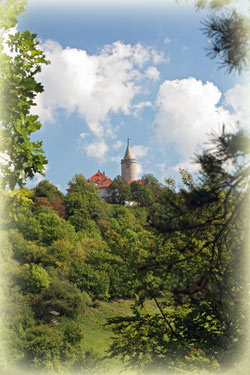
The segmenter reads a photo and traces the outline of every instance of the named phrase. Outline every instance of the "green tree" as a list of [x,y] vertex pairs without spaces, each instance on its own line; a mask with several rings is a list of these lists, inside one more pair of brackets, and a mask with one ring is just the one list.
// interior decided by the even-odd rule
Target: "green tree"
[[7,370],[6,373],[8,372],[8,368],[10,363],[13,365],[18,362],[23,358],[25,350],[24,339],[25,333],[29,328],[34,327],[35,323],[34,311],[32,309],[28,295],[23,295],[18,286],[5,285],[4,292],[5,296],[1,295],[1,317],[5,323],[1,325],[1,337],[3,345],[1,349],[4,348],[3,358],[1,358],[1,371]]
[[[250,65],[250,17],[249,10],[243,14],[237,7],[240,2],[232,0],[195,0],[195,7],[197,11],[207,9],[213,12],[212,15],[208,15],[206,19],[202,22],[203,26],[202,29],[204,33],[209,39],[209,43],[206,48],[208,57],[212,59],[217,59],[220,68],[223,68],[227,73],[236,72],[249,71]],[[184,0],[176,0],[177,3],[182,3]]]
[[67,279],[59,277],[53,273],[51,273],[51,280],[48,288],[44,289],[42,293],[39,296],[38,300],[34,300],[34,308],[38,317],[43,319],[47,319],[49,311],[53,310],[58,311],[62,315],[72,318],[76,318],[79,314],[84,312],[85,305],[83,296],[78,288],[74,285],[70,283]]
[[61,370],[63,365],[62,362],[63,340],[63,333],[58,330],[53,328],[46,325],[40,325],[29,329],[26,334],[25,341],[25,357],[23,362],[36,368],[44,368],[48,370],[52,367],[54,371]]
[[162,194],[162,186],[156,178],[151,174],[144,174],[141,179],[140,182],[136,181],[132,182],[130,185],[131,196],[131,200],[137,202],[139,206],[144,207],[148,207],[159,200]]
[[66,198],[65,200],[66,212],[66,217],[73,226],[75,227],[76,231],[79,231],[85,228],[87,222],[90,218],[90,214],[89,214],[87,202],[85,198],[81,193],[75,192],[70,192]]
[[77,238],[74,227],[68,222],[58,216],[55,212],[50,209],[46,207],[41,207],[40,205],[35,213],[35,220],[39,223],[41,230],[41,234],[40,243],[49,246],[56,240],[67,240],[73,244],[77,241]]
[[[48,63],[43,52],[38,47],[38,42],[35,41],[36,35],[29,32],[30,31],[17,32],[13,35],[8,34],[8,30],[16,25],[17,21],[17,17],[24,9],[25,1],[17,1],[9,0],[0,2],[0,8],[2,32],[0,40],[0,103],[1,113],[0,117],[1,123],[0,145],[1,159],[1,183],[4,188],[14,189],[16,185],[23,186],[27,178],[32,178],[37,172],[42,173],[47,162],[42,149],[42,142],[31,142],[30,135],[41,127],[38,117],[30,114],[31,107],[35,105],[34,100],[37,94],[43,91],[42,83],[36,82],[35,75],[41,71],[41,66]],[[7,37],[6,43],[11,51],[12,55],[7,55],[3,49],[3,37]]]
[[86,292],[94,299],[108,299],[110,295],[109,294],[109,286],[110,282],[108,273],[101,267],[92,266],[92,265],[84,262],[80,263],[76,263],[74,262],[71,267],[69,277],[70,281],[78,287],[82,291]]
[[18,276],[19,281],[20,279],[20,284],[22,289],[24,293],[40,293],[43,289],[47,289],[49,286],[50,282],[50,278],[46,270],[42,267],[36,264],[24,264],[22,267]]
[[[245,239],[247,231],[247,212],[243,209],[249,205],[249,137],[240,131],[238,134],[224,134],[213,140],[215,147],[212,154],[207,152],[197,157],[201,165],[200,182],[194,182],[189,174],[182,171],[183,187],[178,193],[172,183],[166,186],[160,203],[152,207],[150,220],[153,227],[160,231],[160,235],[155,232],[154,243],[149,252],[129,265],[137,286],[135,291],[140,298],[135,304],[133,317],[129,318],[118,318],[109,320],[117,336],[111,347],[111,356],[122,355],[130,365],[139,365],[154,372],[181,369],[186,372],[201,368],[208,370],[235,368],[237,356],[247,343],[245,335],[246,313],[248,305],[244,291],[249,288],[249,278],[244,268],[245,258]],[[158,314],[144,312],[145,299],[153,299],[158,309]],[[139,326],[142,334],[137,333]]]
[[[233,0],[196,0],[195,3],[195,7],[198,9],[202,9],[207,8],[215,10],[229,5],[233,3]],[[182,0],[178,0],[180,1]]]
[[107,299],[110,297],[109,290],[110,285],[109,268],[107,265],[108,257],[109,257],[107,245],[101,238],[90,238],[85,234],[78,243],[71,257],[71,261],[69,273],[69,280],[81,290],[86,292],[94,299]]
[[108,189],[108,202],[114,204],[125,204],[125,202],[130,200],[130,188],[128,183],[121,176],[117,176],[113,181],[112,183]]
[[38,184],[34,189],[34,198],[41,197],[45,197],[49,199],[49,201],[52,201],[54,197],[58,197],[63,199],[64,196],[62,192],[58,190],[58,188],[47,180],[43,180],[38,183]]
[[46,255],[47,251],[45,247],[37,244],[37,243],[33,241],[29,241],[24,238],[24,235],[17,230],[13,229],[9,231],[10,241],[12,246],[13,258],[19,261],[20,264],[31,263],[40,264],[38,263],[43,263],[43,259]]
[[42,254],[41,257],[41,263],[47,266],[61,267],[66,270],[69,266],[71,261],[71,256],[73,252],[74,247],[68,240],[62,239],[58,239],[54,241],[53,241],[51,245],[50,246],[46,248],[46,253]]
[[42,230],[41,225],[39,221],[32,213],[27,210],[25,210],[22,214],[21,212],[16,215],[16,226],[20,231],[23,235],[26,240],[34,241],[38,241],[42,239]]
[[152,175],[154,174],[146,174],[142,176],[141,180],[144,186],[149,187],[152,192],[154,196],[154,202],[158,201],[161,196],[162,192],[162,184]]
[[210,45],[206,48],[208,57],[212,59],[218,58],[220,67],[225,69],[227,73],[231,73],[233,71],[237,71],[240,73],[244,70],[249,70],[250,66],[250,44],[249,40],[250,34],[250,21],[249,17],[241,15],[234,10],[229,14],[217,16],[215,15],[209,16],[203,23],[203,32],[211,41]]
[[65,213],[64,196],[62,192],[58,190],[58,188],[47,180],[43,180],[34,188],[34,192],[33,199],[35,207],[38,206],[43,205],[48,207],[54,210],[59,216],[64,218],[65,217]]
[[142,185],[139,183],[135,181],[133,182],[132,182],[130,186],[131,196],[131,200],[136,202],[139,206],[143,207],[147,207],[153,204],[154,200],[154,195],[151,189],[147,186]]
[[88,191],[95,193],[97,192],[96,186],[91,182],[88,182],[85,177],[81,174],[75,174],[69,182],[68,184],[69,186],[68,191],[69,193],[74,192],[80,192],[82,193]]
[[90,224],[89,220],[96,220],[101,217],[103,217],[104,209],[103,211],[104,202],[102,202],[98,195],[95,187],[92,183],[88,183],[84,176],[80,174],[76,174],[68,184],[69,186],[68,193],[65,199],[66,217],[75,228],[77,231],[86,230]]

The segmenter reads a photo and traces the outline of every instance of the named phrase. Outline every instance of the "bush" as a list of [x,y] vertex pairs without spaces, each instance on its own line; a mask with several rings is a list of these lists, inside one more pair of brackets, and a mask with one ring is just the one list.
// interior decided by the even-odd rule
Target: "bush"
[[47,289],[49,287],[50,279],[50,278],[46,270],[40,266],[36,264],[30,263],[32,264],[24,264],[21,268],[20,272],[17,278],[19,278],[21,287],[24,293],[40,293],[43,289]]
[[76,284],[78,288],[82,291],[86,291],[93,299],[109,299],[109,286],[110,282],[109,275],[104,270],[98,269],[94,266],[87,264],[83,262],[81,263],[75,262],[70,269],[69,278],[72,283]]
[[47,212],[45,210],[41,211],[36,215],[36,219],[39,221],[42,231],[41,242],[49,247],[55,240],[63,239],[67,240],[72,243],[76,243],[77,237],[74,228],[72,225],[61,218],[59,218],[57,214],[49,209],[46,208]]
[[58,312],[62,315],[70,317],[77,317],[80,312],[84,312],[86,305],[83,297],[80,291],[76,286],[71,284],[68,280],[52,279],[50,283],[49,288],[43,291],[36,306],[37,315],[42,318],[46,318],[49,311],[54,310]]
[[33,327],[27,330],[25,338],[25,358],[24,362],[34,367],[41,368],[46,368],[52,370],[60,370],[63,365],[61,362],[61,353],[63,352],[64,344],[63,340],[64,334],[59,330],[51,327],[47,325],[41,325],[39,326]]
[[57,266],[62,267],[66,269],[69,265],[70,264],[71,256],[72,253],[74,248],[73,247],[68,240],[62,239],[56,239],[47,249],[47,250],[42,259],[42,263],[47,265],[53,266]]

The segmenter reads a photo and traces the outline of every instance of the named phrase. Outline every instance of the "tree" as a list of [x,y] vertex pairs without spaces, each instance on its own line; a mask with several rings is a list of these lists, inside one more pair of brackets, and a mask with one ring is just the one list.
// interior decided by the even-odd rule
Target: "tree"
[[112,183],[108,189],[108,202],[114,204],[125,204],[125,202],[130,200],[130,191],[129,184],[125,181],[123,177],[119,176],[117,176],[113,181]]
[[232,0],[196,0],[195,5],[196,8],[199,9],[203,9],[207,7],[214,10],[219,9],[222,7],[224,7],[229,5],[234,1]]
[[220,67],[225,69],[228,74],[234,71],[238,71],[240,73],[244,70],[249,70],[250,66],[250,20],[248,17],[240,15],[234,10],[229,14],[219,16],[213,15],[207,18],[203,23],[203,33],[209,38],[211,42],[207,49],[207,56],[213,59],[218,58]]
[[[194,182],[190,175],[182,170],[183,187],[178,193],[172,183],[166,186],[160,203],[152,207],[149,219],[152,226],[161,233],[155,239],[155,246],[147,255],[130,264],[130,269],[134,274],[138,299],[135,304],[132,317],[119,317],[108,320],[117,336],[110,349],[111,356],[121,355],[129,365],[142,366],[144,370],[163,373],[181,368],[184,372],[202,368],[207,370],[236,368],[236,358],[247,344],[247,340],[245,336],[246,312],[250,307],[244,290],[249,290],[249,278],[244,267],[246,252],[245,241],[248,225],[248,214],[244,208],[249,206],[250,172],[249,160],[250,140],[246,134],[240,132],[236,134],[223,134],[213,140],[214,147],[197,158],[201,165],[200,182]],[[150,313],[145,310],[145,299],[153,299],[158,309],[158,313]]]
[[[38,42],[35,41],[36,35],[32,34],[28,31],[20,32],[10,35],[9,29],[17,24],[17,17],[24,9],[25,1],[17,1],[9,0],[0,2],[2,34],[0,40],[0,69],[1,73],[0,78],[0,101],[1,113],[0,117],[1,125],[1,142],[0,146],[1,158],[1,168],[2,174],[1,181],[3,188],[12,189],[17,185],[22,186],[27,178],[31,178],[37,173],[42,173],[47,162],[42,149],[42,142],[31,142],[30,135],[41,127],[38,117],[30,114],[31,107],[35,105],[34,100],[37,93],[41,93],[43,90],[41,83],[37,82],[35,78],[36,74],[40,72],[42,64],[48,64],[44,54],[38,47]],[[11,53],[7,55],[4,51],[3,46],[3,41],[6,36],[6,43]]]
[[35,323],[34,314],[31,307],[28,295],[24,295],[20,292],[20,288],[16,285],[5,285],[4,292],[5,296],[1,295],[1,317],[4,323],[1,328],[2,350],[4,347],[4,352],[1,353],[1,371],[8,374],[9,364],[13,364],[18,363],[24,354],[24,337],[27,329],[34,327]]
[[[185,187],[177,193],[171,180],[166,188],[160,202],[152,208],[150,220],[152,225],[161,232],[157,246],[152,254],[135,267],[139,273],[136,280],[141,282],[137,292],[139,297],[134,306],[132,318],[119,317],[108,320],[117,336],[110,348],[111,357],[118,356],[130,365],[142,366],[145,371],[162,374],[174,370],[179,371],[209,370],[224,369],[236,372],[245,354],[241,351],[247,346],[246,329],[246,312],[249,308],[247,296],[249,289],[249,278],[244,265],[246,258],[246,238],[249,233],[248,220],[248,213],[245,208],[249,207],[250,179],[249,151],[250,136],[241,130],[236,134],[226,134],[224,133],[213,138],[213,148],[196,157],[201,166],[200,183],[194,183],[191,176],[181,171]],[[230,17],[212,18],[205,25],[207,35],[212,38],[212,57],[221,56],[221,63],[229,73],[235,70],[241,71],[249,68],[249,38],[242,34],[243,29],[249,36],[249,20],[240,16],[233,11]],[[151,314],[145,311],[145,298],[153,299],[158,307],[159,314]],[[197,0],[198,8],[208,3],[212,8],[231,2],[222,0]]]
[[34,303],[37,304],[34,306],[38,317],[42,319],[46,319],[48,312],[52,310],[56,310],[62,315],[70,317],[75,318],[80,314],[78,313],[83,313],[85,305],[83,296],[78,288],[66,279],[61,279],[52,274],[50,283],[48,288],[45,288]]
[[62,354],[64,349],[63,332],[47,325],[40,325],[31,328],[27,330],[25,337],[25,357],[23,362],[27,364],[31,364],[36,368],[46,368],[47,370],[52,368],[55,373],[61,370],[63,365],[62,362]]
[[88,231],[89,227],[93,226],[90,220],[95,220],[106,215],[104,211],[104,202],[100,198],[97,193],[96,187],[91,183],[86,180],[82,174],[76,174],[68,184],[69,185],[68,192],[67,196],[65,197],[66,217],[75,228],[77,232],[78,231],[84,230]]
[[138,182],[135,181],[131,183],[130,187],[131,193],[131,197],[132,201],[135,201],[138,205],[142,207],[146,207],[150,206],[153,202],[154,200],[154,196],[152,190],[147,186],[142,185]]
[[140,181],[135,181],[130,184],[131,198],[131,200],[137,202],[139,206],[144,207],[148,207],[152,205],[154,203],[158,201],[162,193],[162,186],[159,182],[153,175],[154,174],[146,174],[144,175],[143,175]]
[[34,199],[35,206],[43,205],[53,209],[59,216],[64,218],[65,216],[65,208],[63,200],[64,200],[64,196],[62,192],[58,190],[58,188],[47,180],[43,180],[35,187],[34,192],[33,201]]
[[71,224],[63,219],[58,217],[56,213],[49,209],[44,207],[38,207],[37,209],[38,211],[35,216],[36,220],[39,222],[41,230],[41,237],[40,242],[45,245],[50,246],[54,241],[61,240],[68,240],[72,244],[76,243],[77,237],[74,228]]
[[[242,15],[240,11],[237,8],[237,2],[230,0],[195,0],[195,7],[198,11],[207,8],[213,12],[213,14],[209,16],[202,22],[203,26],[202,30],[209,39],[209,44],[206,48],[208,57],[212,59],[218,59],[219,68],[225,69],[226,73],[236,72],[240,73],[245,70],[248,71],[250,67],[250,24],[249,9],[247,14]],[[180,3],[184,0],[176,0],[176,2]],[[224,14],[221,12],[225,10]],[[220,13],[219,15],[214,12]]]
[[47,289],[48,288],[50,283],[50,279],[48,274],[46,270],[42,267],[38,265],[32,263],[30,264],[24,264],[21,269],[20,272],[19,276],[20,282],[17,284],[20,284],[22,289],[25,294],[28,293],[40,293],[43,289]]
[[81,174],[76,174],[72,177],[71,182],[70,180],[68,184],[69,186],[68,191],[69,193],[78,192],[83,192],[87,190],[87,187],[88,183],[85,177]]
[[74,262],[71,267],[70,272],[69,278],[71,282],[75,285],[82,291],[86,292],[94,299],[109,299],[109,282],[110,284],[109,275],[103,267],[96,267],[96,265],[92,266],[93,265],[83,262],[79,263]]
[[63,199],[64,196],[62,192],[58,190],[58,188],[47,180],[43,180],[38,183],[38,184],[34,189],[34,198],[41,197],[46,197],[50,202],[54,197],[58,197],[62,199]]

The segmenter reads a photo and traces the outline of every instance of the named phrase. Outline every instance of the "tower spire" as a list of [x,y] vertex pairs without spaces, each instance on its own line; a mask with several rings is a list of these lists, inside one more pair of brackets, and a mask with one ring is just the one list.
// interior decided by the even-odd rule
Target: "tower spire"
[[126,151],[124,157],[121,161],[122,177],[127,181],[132,181],[136,180],[136,160],[132,154],[129,143],[130,141],[129,137],[127,137],[127,146]]

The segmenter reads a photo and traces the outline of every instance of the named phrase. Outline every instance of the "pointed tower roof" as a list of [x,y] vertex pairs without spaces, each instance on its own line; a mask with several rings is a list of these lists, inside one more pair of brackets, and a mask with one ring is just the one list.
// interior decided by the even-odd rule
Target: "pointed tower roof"
[[135,159],[132,153],[129,145],[129,141],[130,141],[128,137],[127,142],[127,147],[123,160],[128,160],[133,159],[133,160]]

